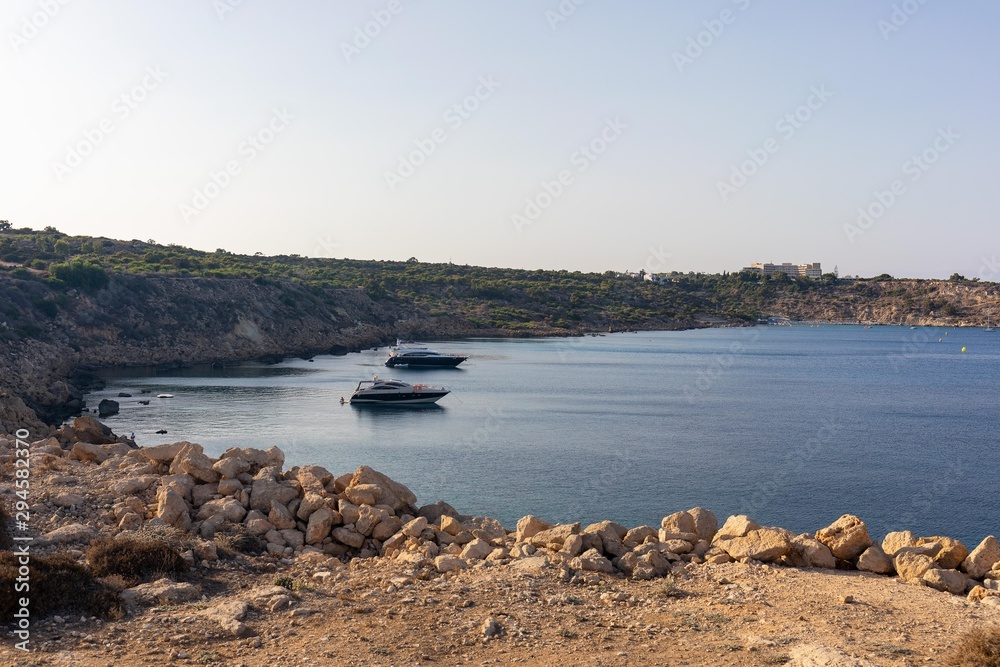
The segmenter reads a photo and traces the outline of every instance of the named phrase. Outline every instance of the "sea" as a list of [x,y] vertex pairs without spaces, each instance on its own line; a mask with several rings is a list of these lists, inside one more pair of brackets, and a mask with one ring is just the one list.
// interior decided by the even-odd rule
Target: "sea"
[[[143,446],[185,440],[200,443],[211,456],[233,447],[282,448],[288,466],[315,464],[339,475],[366,464],[409,486],[422,504],[445,500],[463,514],[495,517],[510,528],[526,513],[557,522],[614,520],[628,527],[658,524],[664,515],[697,506],[711,509],[723,522],[729,514],[747,514],[758,523],[811,533],[849,512],[863,518],[876,540],[892,530],[956,537],[973,546],[988,534],[1000,534],[1000,401],[1000,334],[980,329],[793,325],[610,334],[569,338],[427,341],[434,349],[470,357],[458,369],[386,369],[387,347],[340,356],[161,371],[134,368],[104,371],[107,387],[86,397],[91,409],[104,397],[120,401],[120,413],[103,421]],[[446,387],[453,392],[432,407],[361,407],[339,402],[373,375]]]

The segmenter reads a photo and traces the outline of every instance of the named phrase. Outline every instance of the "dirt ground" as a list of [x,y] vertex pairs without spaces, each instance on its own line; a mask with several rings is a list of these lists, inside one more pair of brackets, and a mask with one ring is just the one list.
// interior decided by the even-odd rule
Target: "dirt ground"
[[[207,597],[184,604],[149,608],[119,621],[51,619],[34,626],[30,655],[4,645],[0,652],[0,665],[235,665],[276,667],[282,665],[550,665],[554,663],[592,666],[657,665],[898,665],[939,664],[960,636],[975,627],[1000,627],[1000,605],[968,602],[965,598],[861,572],[792,569],[753,563],[683,566],[666,580],[635,581],[609,575],[593,575],[573,583],[559,566],[530,572],[492,564],[432,578],[381,558],[332,569],[319,565],[290,565],[277,572],[275,565],[240,556],[181,578],[199,585]],[[207,609],[228,598],[252,601],[245,621],[254,636],[235,638],[205,615]],[[266,601],[279,574],[294,600],[272,611]]]

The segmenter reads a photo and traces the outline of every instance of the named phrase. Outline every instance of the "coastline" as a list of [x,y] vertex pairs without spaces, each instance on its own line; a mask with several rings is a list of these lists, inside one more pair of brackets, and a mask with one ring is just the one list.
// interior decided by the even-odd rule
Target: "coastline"
[[[122,599],[124,618],[91,613],[67,636],[65,618],[35,617],[48,652],[70,651],[81,660],[105,660],[108,639],[112,655],[195,662],[202,651],[221,650],[232,659],[260,665],[300,643],[274,628],[279,619],[299,620],[292,627],[330,633],[329,618],[352,630],[343,642],[357,652],[358,634],[385,613],[424,635],[456,612],[463,622],[444,643],[432,641],[417,652],[448,661],[466,653],[509,660],[569,650],[603,651],[611,637],[610,664],[622,664],[654,645],[656,656],[691,656],[702,665],[739,655],[749,663],[782,657],[789,665],[817,653],[889,665],[901,656],[877,648],[894,642],[907,648],[909,658],[939,655],[948,641],[971,629],[1000,626],[1000,545],[992,536],[977,547],[943,537],[893,533],[873,537],[859,518],[849,515],[811,534],[795,534],[778,527],[759,526],[746,516],[718,517],[703,508],[674,512],[655,526],[624,527],[609,521],[555,525],[529,515],[510,528],[486,517],[467,517],[443,501],[418,500],[406,486],[366,467],[342,475],[309,465],[285,469],[282,450],[230,449],[216,460],[188,442],[135,449],[86,416],[51,437],[30,443],[35,489],[35,559],[62,552],[94,569],[92,544],[166,543],[187,565],[166,577],[151,571],[130,580],[103,580]],[[663,629],[634,643],[627,628],[642,620]],[[149,639],[142,630],[152,620],[179,624],[175,631]],[[0,459],[6,472],[13,469],[12,442],[2,441]],[[191,634],[184,618],[203,619],[204,633]],[[816,627],[816,614],[833,615],[840,625]],[[564,611],[578,610],[589,620],[566,623]],[[455,599],[445,607],[412,599]],[[374,664],[386,664],[385,654],[366,656]],[[531,590],[545,590],[545,598],[532,603]],[[2,495],[10,499],[14,486],[5,482]],[[331,647],[331,656],[347,658],[340,648]],[[858,624],[873,614],[884,621]]]

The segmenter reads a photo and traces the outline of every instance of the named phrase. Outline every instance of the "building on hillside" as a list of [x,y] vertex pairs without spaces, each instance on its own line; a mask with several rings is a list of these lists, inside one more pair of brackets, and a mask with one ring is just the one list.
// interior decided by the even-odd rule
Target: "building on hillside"
[[777,273],[783,273],[789,276],[794,277],[821,278],[822,274],[821,263],[817,262],[815,263],[798,264],[784,263],[780,264],[766,263],[751,263],[751,265],[742,269],[744,271],[756,272],[766,276],[771,276]]

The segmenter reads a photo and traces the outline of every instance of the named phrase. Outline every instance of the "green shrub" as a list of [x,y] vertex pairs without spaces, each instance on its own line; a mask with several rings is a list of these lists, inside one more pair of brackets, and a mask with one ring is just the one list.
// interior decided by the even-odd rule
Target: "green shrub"
[[52,265],[50,269],[53,276],[70,287],[82,289],[86,291],[97,291],[107,286],[109,279],[106,270],[98,265],[81,261],[75,261],[68,263]]

